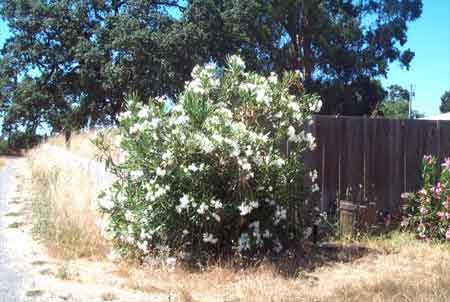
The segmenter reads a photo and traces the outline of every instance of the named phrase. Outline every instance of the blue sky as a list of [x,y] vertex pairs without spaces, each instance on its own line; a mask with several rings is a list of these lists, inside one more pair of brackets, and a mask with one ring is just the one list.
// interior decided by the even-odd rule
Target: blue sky
[[[440,96],[446,91],[450,89],[450,0],[423,0],[423,15],[416,21],[409,24],[408,37],[408,41],[405,47],[410,48],[415,52],[415,57],[411,63],[411,67],[409,71],[401,67],[397,62],[392,64],[387,79],[382,79],[383,84],[387,86],[391,84],[399,84],[409,89],[410,85],[414,85],[415,95],[415,99],[413,103],[413,109],[417,110],[426,114],[427,116],[439,113]],[[2,46],[8,34],[8,29],[4,22],[0,20],[0,44]]]
[[428,116],[439,113],[440,97],[445,91],[450,89],[450,0],[423,0],[423,12],[421,17],[417,20],[409,25],[408,35],[408,41],[405,47],[408,47],[415,52],[415,57],[412,62],[410,70],[402,69],[398,63],[393,63],[388,74],[388,79],[382,81],[385,86],[392,84],[398,84],[409,88],[410,84],[414,85],[415,95],[415,99],[412,105],[414,109],[424,113]]

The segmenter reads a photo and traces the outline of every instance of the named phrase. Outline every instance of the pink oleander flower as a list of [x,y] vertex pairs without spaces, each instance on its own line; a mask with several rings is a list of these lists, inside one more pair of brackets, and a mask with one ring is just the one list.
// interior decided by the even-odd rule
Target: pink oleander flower
[[427,164],[431,164],[433,163],[433,159],[432,155],[424,155],[423,159]]
[[446,218],[446,213],[442,212],[437,212],[436,214],[439,218],[440,220],[444,220],[445,216]]
[[448,209],[450,204],[448,200],[447,199],[444,203],[443,201],[443,207],[446,209]]
[[429,214],[428,213],[428,209],[427,208],[422,206],[420,209],[420,213],[423,215]]
[[446,240],[450,240],[450,229],[449,227],[445,235]]
[[440,182],[438,182],[436,186],[432,188],[433,196],[433,197],[438,198],[440,194],[441,194],[443,190],[442,186]]
[[444,163],[441,165],[448,170],[450,170],[450,157],[446,157],[444,160]]

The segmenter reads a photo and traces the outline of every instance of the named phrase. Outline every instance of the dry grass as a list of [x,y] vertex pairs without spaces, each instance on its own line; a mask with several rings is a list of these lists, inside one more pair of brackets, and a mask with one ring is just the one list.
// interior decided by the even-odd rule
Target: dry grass
[[[93,141],[96,137],[96,132],[94,131],[85,132],[72,135],[70,140],[69,151],[81,157],[88,159],[95,159],[98,151],[96,147],[93,143]],[[47,144],[57,146],[61,148],[67,148],[65,141],[64,135],[57,135],[57,136],[48,137]],[[106,137],[111,140],[111,144],[115,133],[117,133],[117,129],[108,129]]]
[[[430,302],[447,301],[450,294],[450,279],[448,275],[450,268],[450,249],[448,245],[419,242],[407,234],[393,233],[390,238],[372,238],[363,240],[357,244],[369,247],[370,251],[361,257],[357,257],[350,262],[330,261],[312,271],[304,270],[294,277],[287,277],[279,272],[279,266],[273,263],[266,263],[247,269],[240,269],[228,264],[209,265],[202,270],[193,271],[179,266],[174,272],[167,271],[163,265],[141,265],[130,263],[114,265],[110,263],[89,263],[84,261],[72,264],[81,267],[79,281],[90,283],[116,285],[121,287],[154,294],[163,294],[171,297],[171,301],[224,301],[247,302],[265,302],[280,301],[284,302],[311,301],[323,302],[328,301],[348,302],[359,301],[371,302],[394,301]],[[350,243],[341,243],[343,248]]]
[[370,301],[374,302],[385,301],[447,301],[450,293],[450,279],[448,275],[450,268],[450,250],[448,244],[436,244],[419,242],[405,234],[394,234],[392,238],[368,240],[364,243],[386,253],[361,259],[360,263],[356,263],[344,265],[337,265],[317,271],[315,275],[319,278],[312,290],[313,297],[318,297],[317,301]]
[[[355,243],[341,242],[334,244],[342,247],[333,261],[329,260],[321,262],[311,271],[300,268],[298,274],[288,276],[280,272],[280,266],[273,263],[266,263],[247,269],[239,269],[229,264],[214,264],[195,271],[178,266],[174,272],[169,272],[156,259],[154,265],[141,265],[130,263],[114,264],[99,260],[92,262],[81,259],[71,262],[78,273],[77,280],[88,283],[111,285],[157,294],[165,294],[175,301],[282,302],[314,301],[323,302],[327,301],[348,302],[358,301],[371,302],[393,301],[416,302],[426,302],[450,301],[450,279],[448,275],[450,268],[450,246],[446,244],[427,243],[418,241],[407,234],[393,232],[390,236],[361,239],[357,244],[366,247],[368,251],[353,257],[346,247]],[[82,171],[65,170],[63,164],[48,156],[42,147],[31,152],[29,156],[39,201],[34,212],[38,219],[36,226],[52,254],[59,257],[97,257],[104,254],[106,246],[95,223],[98,217],[89,204],[92,198],[92,184]]]
[[94,211],[91,204],[96,195],[93,185],[85,171],[81,169],[72,169],[61,159],[56,158],[47,152],[45,146],[41,146],[29,152],[28,156],[33,180],[34,196],[32,204],[32,212],[33,230],[47,245],[51,255],[64,258],[79,257],[99,257],[104,256],[107,246],[96,224],[100,215]]

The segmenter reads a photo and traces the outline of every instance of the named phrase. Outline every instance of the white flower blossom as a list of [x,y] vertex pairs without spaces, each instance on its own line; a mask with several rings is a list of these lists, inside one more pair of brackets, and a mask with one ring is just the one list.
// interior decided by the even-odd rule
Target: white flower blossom
[[204,233],[203,236],[203,241],[206,243],[216,244],[218,241],[218,239],[213,236],[213,234],[208,233]]
[[156,175],[160,177],[164,177],[165,176],[167,172],[166,170],[161,168],[162,167],[157,167],[156,170]]
[[130,111],[126,111],[121,113],[120,113],[118,118],[119,122],[122,122],[127,119],[131,117],[132,113]]
[[319,98],[318,100],[310,105],[310,110],[313,112],[319,112],[321,110],[322,106],[322,102]]
[[142,241],[137,241],[136,243],[138,248],[145,254],[147,254],[149,252],[148,247],[148,243],[144,241],[140,242]]
[[215,209],[219,209],[223,208],[223,204],[220,201],[213,199],[211,200],[211,204]]
[[269,77],[268,76],[268,81],[273,84],[276,84],[278,81],[278,77],[276,73],[272,72],[271,73]]
[[194,172],[194,173],[198,171],[200,169],[193,163],[189,165],[187,169],[192,172]]
[[137,115],[138,115],[139,118],[144,118],[148,116],[149,108],[147,105],[144,105],[139,111]]
[[134,170],[136,171],[131,171],[130,173],[130,177],[132,180],[136,180],[142,177],[143,177],[144,174],[143,171],[139,170]]
[[273,161],[274,165],[280,168],[284,166],[285,162],[282,158],[277,158],[274,162]]
[[178,206],[176,206],[176,211],[179,213],[181,213],[183,209],[187,209],[189,206],[190,201],[191,201],[188,195],[186,194],[185,193],[179,201],[180,202]]
[[250,214],[253,210],[254,209],[259,207],[259,203],[256,201],[251,201],[253,202],[246,203],[242,203],[238,208],[240,211],[240,215],[243,216]]
[[246,66],[245,67],[245,63],[239,56],[235,55],[233,55],[228,58],[228,63],[232,66],[236,66],[240,68],[242,70],[244,70]]
[[314,183],[311,188],[311,191],[314,192],[318,192],[320,190],[320,186],[319,188],[318,184]]
[[202,215],[205,214],[209,207],[204,203],[202,202],[197,210],[197,214],[198,213]]
[[318,173],[316,169],[315,169],[311,171],[310,170],[309,174],[311,181],[314,182],[316,181],[318,177]]
[[296,139],[296,135],[295,128],[293,126],[289,126],[287,130],[288,139],[291,141],[295,141]]

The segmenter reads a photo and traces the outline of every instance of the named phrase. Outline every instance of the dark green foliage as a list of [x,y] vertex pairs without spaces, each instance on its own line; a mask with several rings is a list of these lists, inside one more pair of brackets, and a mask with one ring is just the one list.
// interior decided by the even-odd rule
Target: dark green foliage
[[449,90],[445,92],[444,93],[441,97],[441,101],[440,110],[442,113],[450,112],[450,90]]
[[7,133],[21,131],[38,132],[40,127],[54,132],[98,125],[115,123],[117,114],[123,109],[123,98],[128,93],[137,91],[143,100],[159,95],[175,96],[183,87],[194,65],[210,61],[223,63],[227,54],[238,53],[244,57],[250,70],[266,73],[271,71],[298,70],[303,74],[302,86],[309,92],[319,92],[324,100],[323,113],[360,115],[370,114],[384,97],[376,76],[386,76],[391,62],[399,61],[408,68],[414,53],[403,48],[406,38],[407,23],[418,18],[422,10],[422,0],[383,0],[361,1],[313,0],[193,0],[186,1],[170,0],[153,1],[135,0],[5,0],[0,3],[0,13],[10,28],[11,36],[3,47],[0,65],[0,112],[4,120],[3,131]]
[[[47,128],[58,132],[65,128],[77,129],[87,125],[108,124],[114,122],[116,114],[122,109],[123,96],[130,91],[139,91],[144,99],[160,94],[174,95],[184,85],[195,62],[199,60],[194,56],[182,55],[188,48],[178,36],[179,22],[167,12],[169,8],[175,9],[178,1],[96,1],[70,0],[46,1],[14,0],[1,2],[1,13],[8,23],[12,36],[7,41],[2,51],[3,57],[1,77],[4,83],[2,91],[2,111],[5,118],[4,127],[6,131],[15,131],[20,128],[35,132],[38,126],[47,123]],[[24,73],[31,75],[23,78]]]

